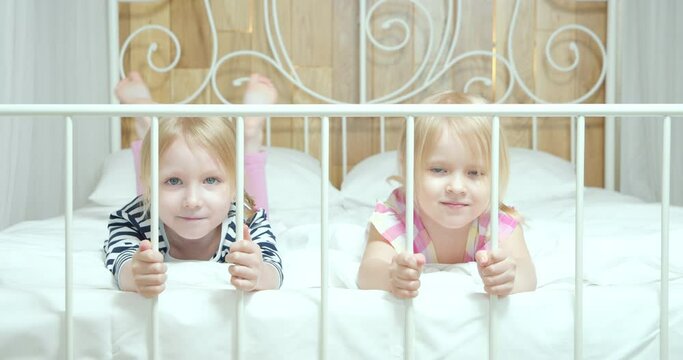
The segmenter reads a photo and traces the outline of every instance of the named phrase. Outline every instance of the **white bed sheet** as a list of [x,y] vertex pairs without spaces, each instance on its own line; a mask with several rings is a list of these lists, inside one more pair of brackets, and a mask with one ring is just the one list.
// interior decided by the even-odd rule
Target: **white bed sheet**
[[[587,189],[585,213],[585,357],[589,359],[656,358],[659,353],[659,206],[602,190]],[[525,236],[537,267],[540,288],[534,292],[514,295],[501,300],[497,313],[500,327],[498,348],[503,358],[573,358],[573,267],[574,211],[572,199],[556,199],[516,204],[526,219]],[[20,223],[0,233],[0,308],[4,311],[0,325],[0,345],[6,358],[61,358],[64,350],[63,218]],[[273,225],[279,240],[285,272],[283,289],[246,295],[246,358],[290,358],[313,359],[318,357],[319,277],[319,214],[316,209],[272,211]],[[75,219],[75,329],[77,358],[147,358],[148,302],[136,294],[115,290],[111,275],[103,266],[101,248],[106,232],[107,215],[113,208],[94,206],[79,210]],[[403,303],[380,291],[355,290],[355,276],[363,247],[365,223],[371,208],[357,207],[351,210],[336,207],[331,210],[331,280],[329,358],[403,358]],[[169,263],[168,289],[160,296],[161,342],[163,359],[230,357],[232,349],[235,292],[226,280],[226,265],[204,262]],[[424,273],[421,294],[414,302],[416,314],[417,359],[464,358],[486,358],[488,349],[488,301],[472,263],[449,266],[429,266]],[[670,331],[672,359],[682,356],[683,321],[683,208],[671,208]]]

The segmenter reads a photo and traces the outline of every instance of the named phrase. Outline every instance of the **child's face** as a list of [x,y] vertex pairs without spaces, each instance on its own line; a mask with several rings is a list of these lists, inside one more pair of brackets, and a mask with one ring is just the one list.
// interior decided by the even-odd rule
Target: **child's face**
[[173,142],[161,156],[159,166],[159,211],[162,222],[185,240],[193,240],[204,239],[218,227],[227,216],[234,194],[234,190],[230,188],[226,171],[222,167],[217,158],[201,147],[190,148],[184,139],[180,138]]
[[446,130],[439,134],[432,150],[426,157],[420,174],[422,180],[421,185],[416,190],[416,196],[420,213],[447,229],[459,229],[468,226],[488,208],[490,189],[488,174],[484,174],[484,160],[475,157],[468,145],[459,138],[452,135]]

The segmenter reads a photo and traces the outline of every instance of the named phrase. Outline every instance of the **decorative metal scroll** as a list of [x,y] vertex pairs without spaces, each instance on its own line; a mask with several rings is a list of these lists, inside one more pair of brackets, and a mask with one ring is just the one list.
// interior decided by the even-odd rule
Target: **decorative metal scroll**
[[[436,45],[434,40],[435,22],[429,11],[419,0],[404,0],[399,3],[413,5],[417,14],[426,19],[428,42],[423,59],[410,79],[387,94],[373,99],[360,99],[364,103],[398,103],[419,94],[436,82],[439,78],[465,60],[478,57],[495,58],[497,62],[503,66],[510,76],[503,95],[498,98],[496,102],[503,103],[508,99],[516,82],[523,92],[537,103],[552,102],[530,90],[517,69],[515,61],[513,41],[521,4],[523,0],[516,0],[508,31],[507,57],[489,50],[478,50],[468,51],[456,56],[455,51],[460,36],[462,19],[461,0],[444,0],[447,11],[443,31]],[[218,58],[217,33],[209,0],[203,0],[211,32],[212,50],[210,68],[201,84],[190,96],[179,102],[183,104],[191,102],[210,84],[218,99],[224,103],[229,103],[218,88],[216,77],[219,68],[228,61],[240,57],[254,57],[269,63],[287,80],[302,91],[314,98],[327,103],[342,103],[342,101],[322,95],[314,89],[309,88],[300,78],[284,44],[278,21],[277,0],[263,0],[263,16],[270,55],[251,50],[240,50],[231,52]],[[560,26],[550,36],[545,45],[545,60],[557,71],[567,73],[576,70],[581,59],[578,47],[575,42],[570,42],[567,49],[572,53],[573,62],[567,66],[560,66],[551,55],[551,50],[555,44],[559,35],[568,31],[584,32],[597,46],[600,52],[601,69],[599,77],[588,91],[567,103],[580,103],[591,97],[600,87],[604,81],[606,73],[606,51],[599,37],[587,27],[576,24]],[[400,51],[409,43],[413,35],[410,24],[405,20],[396,16],[388,18],[381,23],[381,31],[399,27],[403,36],[397,44],[387,45],[379,41],[372,30],[371,21],[381,7],[396,0],[378,0],[368,9],[365,0],[359,0],[359,5],[364,11],[364,18],[359,22],[366,41],[377,49],[388,52]],[[172,70],[177,64],[181,55],[181,47],[176,35],[168,28],[158,25],[146,25],[133,32],[124,42],[120,54],[120,75],[125,78],[124,56],[133,39],[141,33],[147,31],[160,31],[170,37],[175,47],[175,56],[172,62],[166,66],[160,67],[153,63],[152,57],[158,46],[157,42],[150,43],[147,53],[147,64],[154,71],[162,73]],[[489,75],[474,76],[467,80],[462,90],[467,92],[473,84],[479,83],[489,88],[494,83]],[[241,86],[249,78],[242,77],[232,80],[233,87]],[[366,79],[361,79],[360,84],[364,87],[367,83]],[[454,5],[458,9],[454,20]]]

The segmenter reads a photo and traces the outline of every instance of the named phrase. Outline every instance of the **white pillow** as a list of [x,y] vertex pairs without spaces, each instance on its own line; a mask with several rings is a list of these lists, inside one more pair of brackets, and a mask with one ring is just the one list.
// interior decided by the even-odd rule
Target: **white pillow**
[[98,204],[108,206],[123,206],[132,200],[136,195],[136,189],[135,172],[132,151],[129,149],[126,149],[109,154],[105,160],[100,179],[94,191],[89,195],[89,200]]
[[345,177],[341,187],[341,191],[345,207],[352,208],[358,205],[374,207],[377,201],[383,201],[387,199],[389,195],[396,187],[400,186],[399,182],[387,180],[391,176],[398,175],[400,171],[398,166],[397,151],[390,151],[377,154],[365,159],[359,163],[355,165],[349,173]]
[[[268,157],[266,165],[266,171],[269,207],[272,210],[286,210],[319,207],[321,200],[321,171],[320,162],[312,156],[297,150],[286,148],[270,147],[268,151]],[[330,206],[341,205],[341,192],[330,183],[328,187],[329,191],[329,200]]]
[[[269,148],[266,166],[267,187],[270,209],[295,209],[320,205],[320,188],[321,172],[318,160],[300,151],[284,148]],[[109,155],[105,161],[101,177],[94,191],[88,198],[95,203],[107,206],[123,206],[136,196],[135,173],[131,149],[125,149]],[[341,204],[341,196],[339,191],[330,184],[330,206]]]
[[505,202],[513,205],[518,202],[525,201],[534,201],[573,197],[576,189],[576,178],[574,166],[571,162],[545,152],[522,148],[509,148],[510,162],[510,174],[507,193],[505,197]]
[[[530,201],[568,197],[574,196],[575,187],[575,174],[573,165],[569,162],[553,155],[543,152],[520,148],[509,148],[510,162],[510,175],[505,202],[512,205],[520,201]],[[396,182],[388,182],[386,179],[399,173],[397,155],[395,150],[374,155],[363,160],[352,169],[345,178],[341,188],[345,207],[351,208],[360,205],[374,207],[377,200],[385,200],[398,185]]]

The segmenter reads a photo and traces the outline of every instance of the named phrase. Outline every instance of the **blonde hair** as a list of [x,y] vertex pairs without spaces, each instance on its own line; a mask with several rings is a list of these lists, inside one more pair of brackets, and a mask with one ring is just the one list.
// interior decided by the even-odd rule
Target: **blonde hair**
[[[464,117],[452,116],[448,117],[440,116],[425,116],[415,118],[414,137],[414,179],[416,188],[422,183],[422,177],[425,158],[430,154],[439,136],[445,131],[465,143],[473,154],[484,161],[481,165],[485,170],[486,175],[490,174],[491,156],[492,146],[491,141],[492,127],[490,118],[485,116],[470,116]],[[449,91],[427,97],[422,103],[427,104],[487,104],[483,98],[474,95]],[[509,161],[506,141],[501,129],[499,152],[499,198],[503,200],[507,186],[509,177]],[[400,176],[392,178],[405,186],[406,172],[405,166],[406,140],[406,133],[404,129],[399,146],[399,164],[401,171]],[[499,201],[499,208],[510,215],[519,216],[515,210]]]
[[[182,139],[191,147],[201,147],[218,159],[220,165],[224,171],[230,188],[235,190],[236,184],[236,179],[234,175],[234,171],[236,164],[236,146],[235,142],[236,136],[233,122],[227,118],[213,117],[179,117],[159,119],[159,159],[177,139]],[[150,144],[151,131],[148,131],[143,141],[141,151],[140,178],[143,189],[143,201],[146,212],[150,207],[151,201],[151,161],[150,157],[151,153]],[[254,208],[254,201],[245,193],[245,202],[250,208]],[[248,211],[248,218],[254,213]]]

